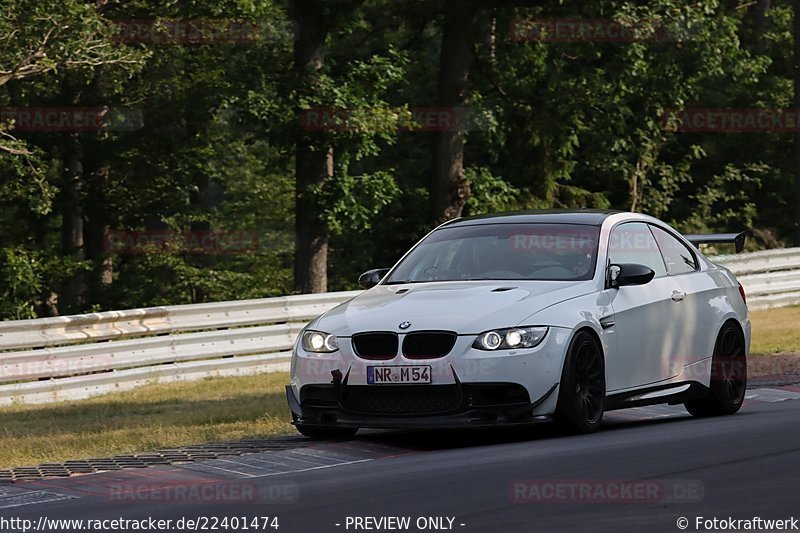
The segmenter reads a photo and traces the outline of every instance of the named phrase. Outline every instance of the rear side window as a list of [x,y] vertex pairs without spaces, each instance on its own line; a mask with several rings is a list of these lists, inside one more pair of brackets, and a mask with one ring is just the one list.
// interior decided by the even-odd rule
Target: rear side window
[[650,225],[664,260],[669,275],[677,275],[697,270],[697,260],[693,252],[685,244],[669,233],[656,226]]
[[653,235],[648,228],[647,224],[638,222],[622,223],[612,230],[609,241],[609,257],[612,264],[621,264],[632,263],[644,265],[652,269],[657,277],[666,276],[666,271],[663,259]]

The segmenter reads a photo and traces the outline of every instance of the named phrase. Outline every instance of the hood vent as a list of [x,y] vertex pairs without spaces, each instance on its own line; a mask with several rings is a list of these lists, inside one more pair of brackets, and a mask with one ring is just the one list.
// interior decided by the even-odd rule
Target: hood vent
[[494,289],[493,289],[489,292],[505,292],[513,290],[517,288],[518,287],[499,287]]

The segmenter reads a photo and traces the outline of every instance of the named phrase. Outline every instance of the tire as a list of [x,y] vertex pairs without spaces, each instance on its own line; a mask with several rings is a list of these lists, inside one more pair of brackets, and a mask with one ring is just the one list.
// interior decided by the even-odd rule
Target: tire
[[688,412],[694,416],[701,417],[728,415],[736,413],[740,408],[743,402],[747,383],[747,365],[744,338],[739,327],[729,322],[724,325],[719,334],[716,342],[712,359],[712,366],[709,390],[705,397],[685,401],[685,406]]
[[601,426],[604,410],[606,389],[605,384],[605,371],[603,353],[595,337],[585,331],[580,331],[575,336],[569,346],[562,371],[557,404],[554,419],[561,427],[573,433],[589,433],[597,430]]

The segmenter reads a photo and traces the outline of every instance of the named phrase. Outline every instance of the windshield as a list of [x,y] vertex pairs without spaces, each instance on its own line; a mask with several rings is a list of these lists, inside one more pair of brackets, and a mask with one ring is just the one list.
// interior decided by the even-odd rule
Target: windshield
[[600,227],[574,224],[539,224],[493,224],[447,227],[435,231],[426,238],[403,259],[385,283],[390,284],[438,281],[485,280],[587,280],[593,277]]

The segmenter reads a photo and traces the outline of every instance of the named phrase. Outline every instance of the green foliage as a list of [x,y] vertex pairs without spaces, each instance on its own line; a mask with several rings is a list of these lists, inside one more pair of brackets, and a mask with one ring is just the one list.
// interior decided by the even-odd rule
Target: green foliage
[[756,196],[761,188],[769,167],[763,164],[755,164],[743,169],[731,165],[726,167],[722,173],[714,176],[693,198],[696,206],[692,216],[681,222],[680,226],[685,231],[707,231],[716,227],[733,228],[752,228],[758,213],[757,207],[751,199]]
[[370,228],[372,219],[379,214],[383,207],[391,203],[398,195],[400,191],[391,172],[379,172],[359,176],[341,175],[334,175],[326,189],[321,203],[327,207],[326,213],[329,229],[336,234],[341,234],[348,230],[364,230]]
[[33,305],[43,287],[42,280],[40,276],[40,266],[34,255],[23,249],[12,249],[6,248],[1,251],[0,260],[0,284],[4,288],[0,300],[0,314],[5,317],[16,319],[35,318],[36,314]]
[[[23,142],[9,135],[4,143],[5,147],[18,152],[14,154],[0,152],[0,171],[8,177],[0,183],[0,203],[13,205],[22,203],[26,210],[37,215],[46,215],[51,212],[53,203],[57,189],[47,177],[40,150],[32,150]],[[0,136],[4,132],[0,128]]]
[[471,186],[471,193],[467,203],[468,210],[470,215],[475,215],[519,209],[520,203],[520,191],[501,178],[492,175],[488,168],[465,168],[465,175]]
[[112,65],[130,69],[140,64],[142,59],[141,55],[125,47],[118,45],[113,38],[114,28],[100,14],[94,4],[78,0],[0,0],[0,87],[11,81],[76,69],[89,72],[98,67]]
[[379,165],[375,159],[381,155],[383,147],[394,144],[399,130],[413,126],[410,111],[404,106],[394,109],[385,98],[388,90],[402,81],[408,58],[390,47],[384,55],[374,55],[365,60],[354,61],[348,64],[345,71],[335,76],[329,72],[323,73],[317,78],[313,93],[297,97],[299,108],[330,113],[332,117],[325,132],[325,142],[330,144],[334,157],[334,172],[320,189],[311,191],[332,233],[339,234],[349,230],[358,231],[370,228],[371,220],[387,205],[397,198],[400,191],[394,176],[394,170],[383,164]]
[[[0,0],[0,107],[109,106],[141,113],[142,126],[125,131],[75,132],[24,132],[0,123],[0,280],[3,292],[0,318],[22,318],[44,313],[49,295],[57,294],[59,312],[273,296],[291,292],[294,249],[294,147],[300,138],[333,156],[333,174],[311,192],[330,234],[330,289],[354,288],[356,276],[365,269],[390,265],[427,230],[432,133],[414,127],[413,109],[437,106],[442,21],[441,2],[401,3],[384,0],[325,3],[322,15],[329,32],[323,69],[300,88],[293,74],[294,26],[285,0],[171,3]],[[753,229],[768,242],[779,242],[791,233],[792,135],[784,133],[681,133],[663,121],[667,111],[691,108],[792,108],[792,3],[774,0],[759,24],[754,3],[609,0],[557,0],[516,8],[487,3],[478,10],[466,100],[471,121],[466,136],[464,168],[471,189],[464,214],[551,207],[634,209],[664,218],[684,231]],[[259,245],[242,253],[109,253],[97,241],[104,231],[152,231],[239,231],[254,235]],[[114,20],[169,20],[243,21],[258,28],[257,38],[245,42],[120,43],[113,38]],[[614,20],[629,29],[632,39],[545,41],[512,39],[507,31],[513,20]],[[303,110],[333,110],[331,121],[323,131],[304,130],[297,114]],[[79,251],[66,246],[67,222],[77,216],[83,221],[85,242]],[[78,280],[87,287],[81,298],[69,293]],[[76,192],[68,188],[76,173],[81,183]]]

